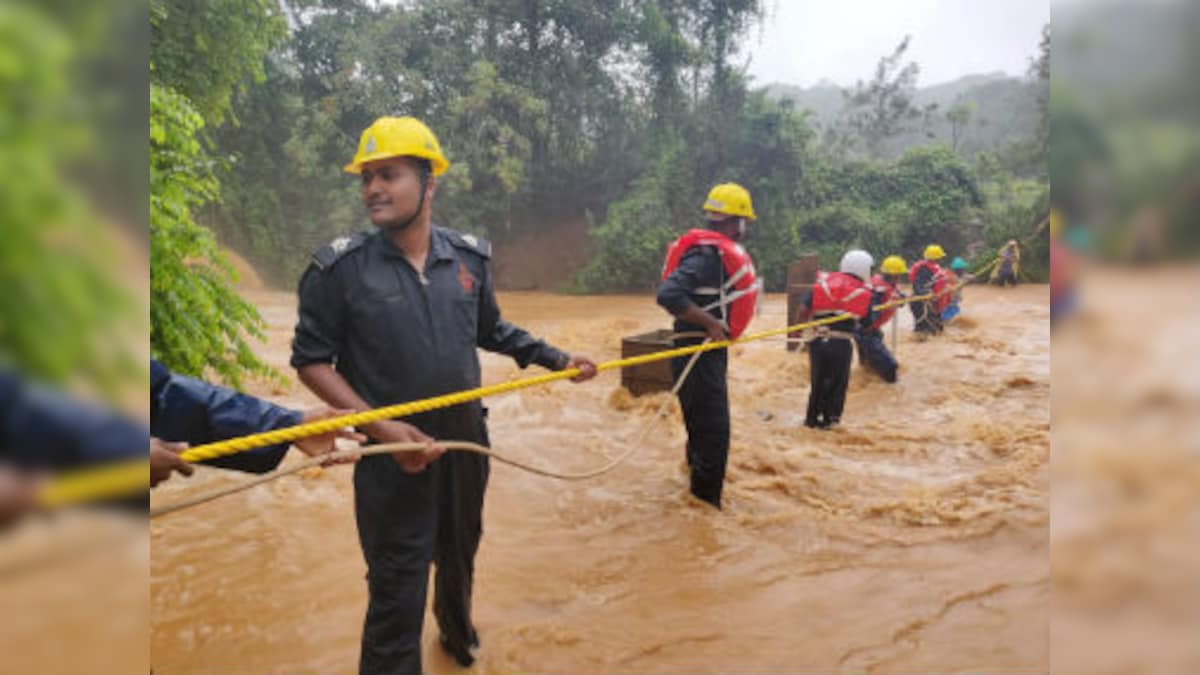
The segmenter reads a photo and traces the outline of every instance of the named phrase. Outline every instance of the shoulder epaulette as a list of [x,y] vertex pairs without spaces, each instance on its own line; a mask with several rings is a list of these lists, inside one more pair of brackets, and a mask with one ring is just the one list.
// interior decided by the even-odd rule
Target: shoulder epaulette
[[446,234],[453,245],[459,248],[464,249],[477,254],[485,258],[490,258],[492,251],[491,243],[488,240],[480,238],[472,234],[461,234],[452,230],[442,228],[442,231]]
[[313,260],[317,267],[323,270],[328,269],[348,253],[360,247],[367,239],[369,233],[359,232],[339,237],[317,250],[313,255]]

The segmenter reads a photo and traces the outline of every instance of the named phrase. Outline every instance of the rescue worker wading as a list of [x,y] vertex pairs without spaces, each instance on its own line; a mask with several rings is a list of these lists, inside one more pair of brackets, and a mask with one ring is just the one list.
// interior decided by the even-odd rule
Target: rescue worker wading
[[810,393],[805,422],[808,427],[825,429],[840,423],[848,386],[857,324],[868,317],[872,304],[872,292],[869,283],[873,259],[866,251],[852,250],[842,256],[838,272],[818,272],[814,287],[804,295],[798,323],[847,313],[852,315],[843,320],[814,329],[814,337],[807,344],[810,362]]
[[1017,240],[1010,240],[997,252],[999,261],[994,268],[990,278],[991,282],[1001,286],[1017,284],[1020,271],[1020,249]]
[[[669,246],[657,298],[658,304],[675,316],[674,329],[676,333],[699,333],[714,341],[740,337],[753,315],[761,286],[750,257],[738,242],[744,235],[747,221],[756,219],[749,192],[737,184],[727,183],[713,187],[704,205],[707,229],[692,229]],[[686,457],[690,471],[690,491],[694,496],[720,509],[730,438],[730,421],[726,378],[727,349],[702,352],[678,393],[688,435]],[[691,356],[673,358],[671,365],[674,378],[678,380]],[[701,343],[705,337],[676,337],[676,344],[681,346]]]
[[946,285],[949,290],[945,295],[938,298],[937,308],[943,325],[959,315],[961,311],[962,291],[959,284],[969,282],[972,277],[967,271],[969,265],[960,257],[955,257],[951,264],[950,269],[945,271]]
[[[482,383],[477,347],[512,356],[521,367],[534,363],[553,370],[579,367],[578,381],[595,376],[595,365],[587,358],[565,354],[501,318],[489,264],[490,246],[483,240],[431,225],[431,208],[439,177],[449,166],[432,131],[413,117],[381,117],[365,130],[347,172],[361,175],[361,196],[376,230],[338,239],[317,251],[299,286],[299,313],[291,362],[306,385],[332,407],[362,410],[475,388]],[[468,452],[444,452],[432,438],[488,443],[484,411],[479,401],[364,426],[361,430],[376,442],[427,442],[427,452],[365,457],[354,466],[355,506],[359,537],[367,567],[368,605],[362,640],[360,673],[420,673],[422,627],[430,561],[436,564],[433,610],[439,626],[441,646],[463,666],[471,664],[480,641],[470,618],[474,563],[482,532],[482,506],[489,473],[488,457]]]
[[888,321],[893,320],[898,307],[891,307],[876,311],[875,306],[895,301],[905,297],[898,287],[899,282],[907,272],[906,262],[900,257],[894,255],[885,258],[880,267],[880,273],[871,278],[872,297],[870,310],[866,319],[860,323],[859,329],[856,333],[856,341],[861,363],[875,372],[887,382],[892,383],[897,381],[898,363],[886,346],[882,328]]
[[[909,278],[912,285],[914,295],[923,295],[931,293],[940,293],[947,288],[946,276],[937,261],[945,258],[945,253],[940,245],[932,244],[925,248],[923,259],[914,264],[909,271]],[[937,308],[939,297],[928,300],[910,303],[909,306],[914,318],[914,331],[922,337],[942,332],[943,328],[940,313]]]

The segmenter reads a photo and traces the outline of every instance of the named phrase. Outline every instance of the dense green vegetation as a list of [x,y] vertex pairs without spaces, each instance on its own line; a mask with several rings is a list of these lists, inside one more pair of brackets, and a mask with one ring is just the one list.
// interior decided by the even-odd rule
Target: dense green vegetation
[[[786,264],[804,251],[817,250],[828,266],[850,245],[913,257],[931,240],[958,254],[974,243],[986,258],[1002,241],[1031,235],[1047,210],[1046,142],[1037,122],[1044,117],[1046,76],[1035,69],[1016,85],[1022,95],[989,91],[990,79],[942,109],[923,101],[915,85],[919,66],[906,58],[907,39],[882,58],[874,77],[839,95],[842,105],[829,118],[746,78],[747,38],[765,17],[761,0],[440,0],[392,4],[347,0],[223,0],[205,3],[157,0],[152,5],[152,71],[159,130],[196,128],[198,146],[155,144],[156,192],[180,175],[190,185],[155,202],[155,351],[188,373],[207,366],[228,377],[255,363],[243,340],[260,326],[255,314],[228,291],[229,276],[209,233],[243,253],[275,284],[291,288],[315,248],[338,234],[366,228],[354,181],[341,172],[363,128],[381,114],[413,114],[432,125],[452,163],[438,194],[436,221],[504,243],[587,218],[596,252],[569,286],[577,293],[652,289],[667,241],[698,222],[699,206],[711,184],[733,180],[751,189],[759,216],[747,243],[771,289],[781,288]],[[1026,259],[1033,275],[1044,274],[1045,257],[1037,248]],[[193,324],[215,327],[198,343]],[[990,120],[1034,120],[1004,126]]]
[[144,372],[133,336],[145,329],[137,321],[136,301],[113,268],[114,244],[111,238],[112,225],[94,214],[92,196],[79,176],[88,174],[97,139],[90,125],[100,113],[95,84],[81,73],[86,57],[95,57],[102,40],[96,28],[105,26],[105,14],[94,9],[66,12],[63,7],[11,1],[0,6],[0,87],[5,103],[0,108],[0,145],[5,151],[0,166],[0,299],[0,370],[16,369],[33,379],[68,386],[102,397],[116,398],[131,379]]

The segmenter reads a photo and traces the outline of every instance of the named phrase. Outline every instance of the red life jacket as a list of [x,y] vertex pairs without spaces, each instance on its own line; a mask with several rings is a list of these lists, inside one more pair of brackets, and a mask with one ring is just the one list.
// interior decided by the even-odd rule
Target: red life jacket
[[701,309],[708,310],[719,307],[730,332],[730,336],[735,339],[742,335],[753,317],[761,289],[751,258],[743,247],[716,231],[701,229],[692,229],[671,243],[668,247],[662,276],[664,280],[677,268],[685,253],[695,246],[711,246],[717,249],[721,259],[724,273],[723,287],[716,289],[695,289],[696,292],[717,294],[721,297],[718,301]]
[[935,296],[936,308],[939,313],[943,312],[953,302],[955,293],[951,290],[958,283],[958,277],[953,271],[941,268],[935,276],[933,290],[936,293],[945,291],[942,295]]
[[933,275],[936,277],[941,268],[936,262],[927,259],[923,259],[913,264],[909,271],[909,279],[910,283],[915,283],[918,271],[924,268],[929,268]]
[[[877,274],[872,277],[871,284],[874,291],[880,295],[880,304],[885,304],[900,299],[902,295],[897,287],[887,282],[882,275]],[[894,306],[881,311],[876,320],[871,326],[871,330],[878,330],[884,325],[893,317],[899,306]]]
[[[909,271],[909,278],[910,282],[915,284],[917,273],[921,268],[928,268],[932,273],[932,292],[936,294],[941,292],[949,287],[945,272],[936,262],[924,259],[913,264]],[[940,303],[940,296],[938,300]]]
[[812,307],[814,315],[847,312],[858,318],[865,317],[871,308],[871,289],[867,284],[852,275],[840,272],[818,272],[816,282],[813,287]]

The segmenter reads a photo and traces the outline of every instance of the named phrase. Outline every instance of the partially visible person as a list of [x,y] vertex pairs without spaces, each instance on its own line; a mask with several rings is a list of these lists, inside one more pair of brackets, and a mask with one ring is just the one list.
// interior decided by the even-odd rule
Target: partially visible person
[[924,250],[923,259],[914,264],[909,271],[909,279],[913,287],[914,295],[936,294],[934,298],[910,303],[909,306],[914,318],[914,329],[920,339],[942,332],[943,327],[940,314],[937,308],[940,294],[945,292],[947,285],[945,270],[937,263],[945,257],[944,249],[939,244],[930,244]]
[[990,279],[992,283],[1002,286],[1009,285],[1016,285],[1019,279],[1020,269],[1020,248],[1017,240],[1009,240],[1000,250],[998,254],[999,262],[994,266]]
[[893,320],[898,307],[894,306],[876,310],[876,307],[897,301],[905,297],[899,288],[899,283],[907,272],[906,262],[900,256],[892,255],[884,259],[880,267],[880,273],[871,277],[872,302],[867,316],[860,324],[855,335],[861,363],[875,372],[888,383],[897,382],[899,364],[887,347],[884,338],[882,327]]
[[955,257],[945,275],[948,293],[938,298],[938,308],[943,325],[960,314],[963,295],[961,285],[970,281],[971,275],[967,272],[968,264],[960,257]]
[[[43,386],[31,383],[13,371],[0,369],[0,520],[10,523],[35,508],[40,487],[56,473],[146,459],[148,432],[145,426],[99,406],[81,402]],[[137,495],[127,500],[118,500],[114,503],[125,507],[144,508],[144,495]]]
[[873,258],[865,250],[850,250],[843,255],[837,272],[819,272],[813,288],[804,295],[801,302],[801,322],[826,318],[832,319],[845,313],[847,318],[816,328],[814,338],[807,343],[810,362],[810,392],[804,425],[811,428],[828,429],[841,422],[849,380],[857,324],[868,317],[872,304],[872,291],[869,283]]
[[[172,372],[157,360],[151,360],[150,397],[150,458],[152,487],[169,478],[173,471],[190,476],[193,467],[178,456],[189,447],[292,426],[350,413],[323,407],[302,411],[281,407],[249,395]],[[202,462],[206,465],[254,473],[269,472],[278,466],[291,445],[285,443],[249,450]],[[337,431],[297,440],[294,445],[308,456],[317,456],[334,452],[338,437],[362,441],[366,437],[350,431]]]
[[8,526],[36,508],[38,501],[38,494],[45,479],[36,472],[6,464],[0,463],[0,528]]
[[1050,318],[1052,327],[1060,320],[1074,312],[1078,303],[1078,293],[1076,280],[1078,264],[1076,249],[1063,235],[1063,215],[1055,208],[1051,213],[1050,230]]

